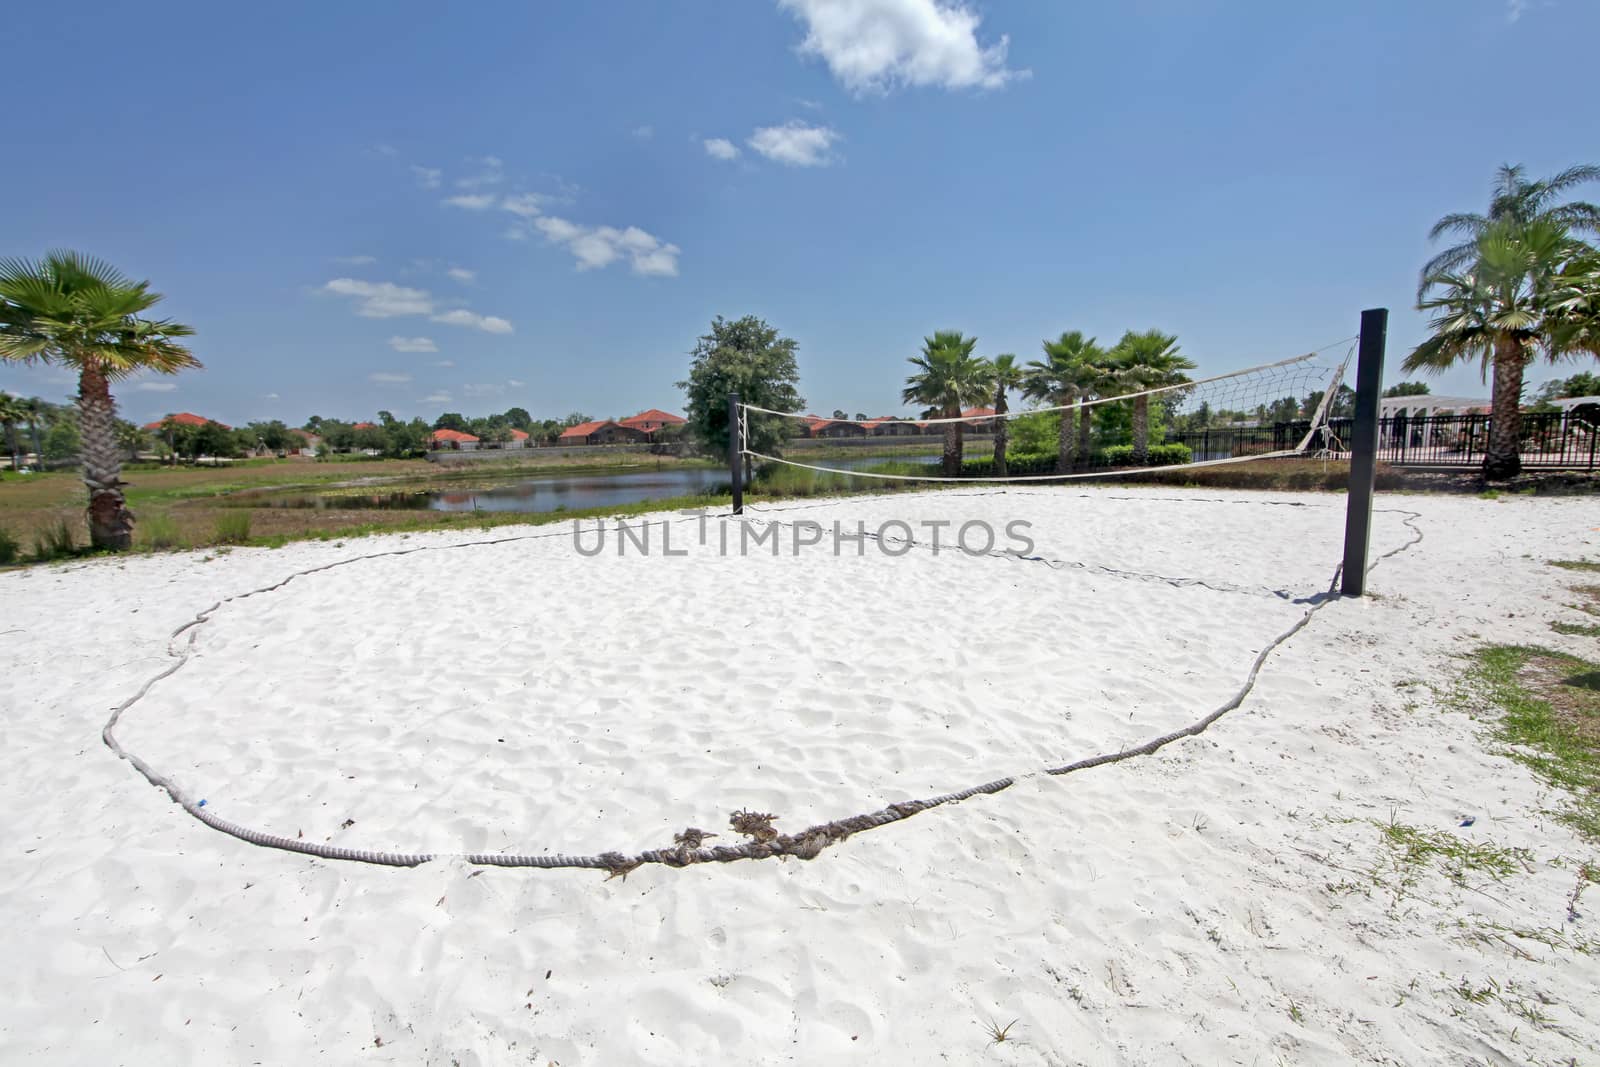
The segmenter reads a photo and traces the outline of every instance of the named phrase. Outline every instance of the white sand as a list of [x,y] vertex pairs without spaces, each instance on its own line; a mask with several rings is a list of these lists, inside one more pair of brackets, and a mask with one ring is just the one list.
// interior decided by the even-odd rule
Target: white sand
[[[1490,639],[1595,652],[1595,641],[1552,634],[1571,577],[1542,560],[1600,554],[1600,509],[1591,501],[1381,496],[1379,508],[1413,510],[1425,538],[1372,573],[1373,599],[1331,602],[1271,657],[1247,702],[1207,733],[1132,762],[1018,785],[851,838],[814,859],[638,869],[624,882],[594,871],[484,870],[446,859],[407,870],[326,861],[248,846],[197,823],[99,742],[107,713],[170,663],[168,634],[212,603],[319,565],[393,549],[461,544],[486,534],[410,535],[265,550],[134,558],[0,574],[4,616],[25,632],[0,635],[0,734],[9,762],[0,784],[0,1061],[37,1063],[1028,1063],[1563,1063],[1600,1054],[1600,891],[1566,917],[1577,862],[1596,853],[1550,815],[1561,799],[1491,746],[1483,725],[1433,693],[1460,674],[1459,655]],[[1342,497],[1073,488],[862,499],[784,509],[777,520],[1030,519],[1043,563],[928,553],[720,558],[674,527],[690,558],[580,557],[565,526],[493,531],[529,540],[355,561],[222,606],[196,633],[193,658],[127,712],[118,737],[226,818],[275,833],[366,849],[588,854],[664,847],[689,824],[723,834],[733,808],[774,812],[783,831],[1115,750],[1189,723],[1235,693],[1256,654],[1326,589],[1341,548]],[[1398,869],[1378,826],[1400,822],[1530,852],[1533,870],[1501,881]],[[1376,518],[1374,555],[1414,537],[1395,509]],[[991,1044],[983,1024],[1017,1018],[1010,1041]]]

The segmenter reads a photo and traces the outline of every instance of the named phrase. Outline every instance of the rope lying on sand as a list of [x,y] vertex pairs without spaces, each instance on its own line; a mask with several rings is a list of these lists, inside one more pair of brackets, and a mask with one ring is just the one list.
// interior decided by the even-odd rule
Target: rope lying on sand
[[[1316,612],[1335,600],[1340,574],[1337,569],[1327,592],[1310,604],[1297,621],[1266,644],[1256,656],[1244,682],[1231,699],[1191,725],[1127,749],[1086,758],[1062,766],[1005,777],[978,786],[925,799],[897,802],[879,810],[813,826],[794,834],[782,834],[770,827],[770,817],[735,812],[730,824],[750,839],[739,845],[702,847],[706,832],[690,828],[675,838],[676,846],[627,854],[615,851],[594,855],[530,855],[499,853],[406,853],[348,848],[267,833],[222,818],[168,777],[122,746],[114,734],[122,714],[145,697],[155,685],[179,671],[191,658],[198,631],[223,604],[278,590],[299,578],[358,562],[380,558],[564,536],[548,533],[519,535],[451,544],[416,546],[343,559],[293,573],[278,582],[218,601],[172,632],[171,642],[188,632],[189,636],[173,664],[154,676],[114,710],[102,730],[104,744],[192,816],[213,829],[254,845],[324,858],[409,868],[437,859],[457,859],[473,865],[528,868],[576,868],[605,870],[621,876],[646,863],[680,867],[701,863],[782,857],[813,858],[828,846],[862,832],[907,819],[932,808],[1007,789],[1018,781],[1042,775],[1061,776],[1150,754],[1178,740],[1199,735],[1246,699],[1271,653],[1310,623]],[[1368,569],[1422,541],[1419,513],[1387,508],[1402,518],[1414,537],[1372,561]]]

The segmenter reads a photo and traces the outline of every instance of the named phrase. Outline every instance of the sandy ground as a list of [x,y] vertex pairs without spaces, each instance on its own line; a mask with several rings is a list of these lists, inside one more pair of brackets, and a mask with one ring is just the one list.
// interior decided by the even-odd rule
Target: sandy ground
[[[1600,1048],[1600,901],[1567,913],[1579,862],[1596,854],[1549,814],[1560,800],[1484,739],[1485,724],[1446,700],[1468,651],[1491,639],[1595,652],[1593,639],[1559,637],[1564,581],[1544,560],[1600,555],[1600,510],[1593,501],[1383,496],[1374,526],[1372,598],[1326,599],[1342,538],[1342,497],[1074,488],[859,499],[766,510],[751,531],[778,530],[780,553],[721,556],[717,523],[675,522],[672,551],[580,554],[567,527],[395,536],[281,549],[139,557],[0,574],[7,633],[0,634],[0,738],[10,759],[0,786],[0,1061],[39,1063],[756,1064],[1589,1063]],[[106,715],[173,662],[191,633],[190,658],[124,714],[119,740],[228,819],[281,835],[371,850],[585,854],[664,847],[687,825],[721,833],[735,808],[775,813],[783,831],[1018,774],[1018,785],[847,839],[813,859],[604,872],[481,869],[450,858],[403,870],[315,859],[246,845],[199,824],[100,743]],[[1527,852],[1526,870],[1502,879],[1402,865],[1381,831],[1391,821]],[[1203,736],[1129,762],[1054,779],[1036,771],[1142,741],[1194,721],[1238,691],[1256,654],[1315,606],[1309,625],[1274,651],[1247,701]],[[1031,521],[1035,561],[932,551],[924,519],[992,522]],[[874,529],[890,518],[911,523],[921,544],[817,545],[793,549],[797,520]],[[220,599],[209,620],[170,643],[171,632]],[[296,572],[353,560],[241,599]],[[1002,1044],[986,1030],[1018,1019]]]

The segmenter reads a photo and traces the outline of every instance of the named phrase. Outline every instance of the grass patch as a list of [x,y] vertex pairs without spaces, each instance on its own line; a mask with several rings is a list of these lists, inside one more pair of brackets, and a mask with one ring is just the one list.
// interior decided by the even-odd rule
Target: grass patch
[[136,527],[138,543],[143,547],[158,551],[181,547],[182,541],[178,525],[169,512],[154,512],[146,516],[140,518]]
[[72,557],[78,553],[71,527],[64,521],[59,521],[35,534],[33,559],[39,562],[47,562]]
[[1406,825],[1392,819],[1381,827],[1384,839],[1395,852],[1399,863],[1411,866],[1439,865],[1446,875],[1459,884],[1464,884],[1467,873],[1481,873],[1498,880],[1531,868],[1531,859],[1525,850],[1470,843],[1444,831],[1430,831]]
[[20,557],[21,547],[16,538],[6,529],[0,527],[0,565],[7,565],[15,563]]
[[1550,623],[1551,629],[1556,633],[1569,636],[1600,637],[1600,624],[1587,625],[1555,621]]
[[221,544],[243,544],[249,541],[251,528],[251,511],[243,509],[235,509],[220,514],[216,517],[215,542]]
[[1600,561],[1580,560],[1548,560],[1549,565],[1567,570],[1591,572],[1600,572]]
[[1600,841],[1600,664],[1543,648],[1520,646],[1493,646],[1480,651],[1468,679],[1474,690],[1500,714],[1496,737],[1509,746],[1511,756],[1528,766],[1542,779],[1568,792],[1572,797],[1561,817],[1591,840]]

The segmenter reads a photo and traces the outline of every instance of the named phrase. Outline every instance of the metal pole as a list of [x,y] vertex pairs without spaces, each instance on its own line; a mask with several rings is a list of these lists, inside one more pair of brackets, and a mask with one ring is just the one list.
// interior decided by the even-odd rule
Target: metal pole
[[732,515],[742,515],[743,499],[742,470],[742,450],[740,436],[740,420],[739,397],[737,392],[730,392],[728,399],[728,424],[729,438],[728,451],[732,497]]
[[1351,454],[1341,591],[1344,596],[1362,596],[1365,585],[1379,428],[1379,406],[1388,311],[1380,308],[1363,311],[1361,318],[1354,416],[1350,442]]

